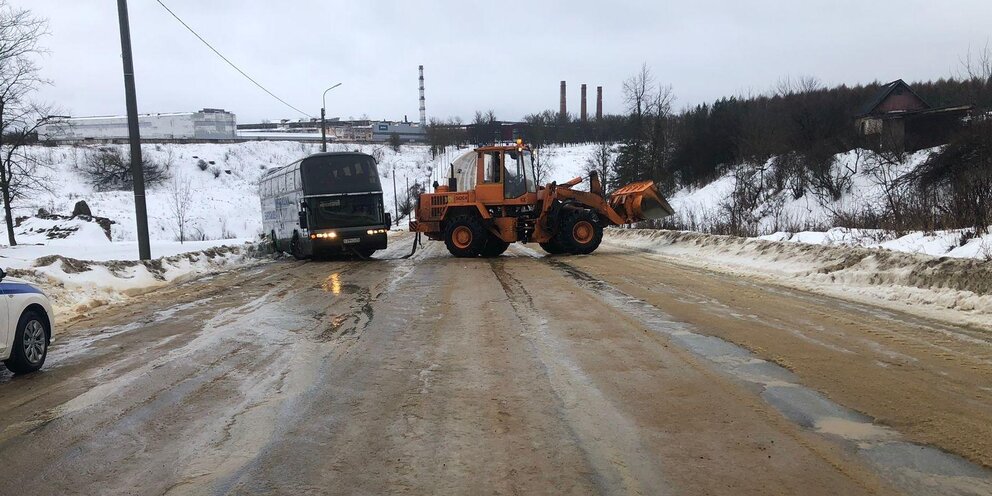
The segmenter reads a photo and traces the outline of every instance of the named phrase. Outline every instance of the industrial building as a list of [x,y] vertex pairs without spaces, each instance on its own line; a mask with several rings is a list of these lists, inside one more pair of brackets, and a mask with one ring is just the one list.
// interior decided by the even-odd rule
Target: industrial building
[[[140,134],[143,140],[174,140],[197,139],[211,140],[222,139],[236,139],[236,115],[221,109],[205,108],[197,112],[147,114],[139,115]],[[128,124],[126,116],[95,116],[93,117],[66,117],[40,127],[38,133],[39,141],[74,141],[128,139]]]
[[404,143],[414,142],[419,143],[426,141],[426,129],[419,124],[407,122],[389,122],[383,121],[374,123],[373,122],[371,140],[373,142],[389,142],[393,135],[397,135],[400,141]]

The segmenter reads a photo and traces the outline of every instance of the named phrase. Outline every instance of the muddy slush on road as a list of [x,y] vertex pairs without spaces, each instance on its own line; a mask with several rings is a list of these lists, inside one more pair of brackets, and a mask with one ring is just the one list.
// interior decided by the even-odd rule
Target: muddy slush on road
[[494,259],[451,257],[440,243],[429,243],[405,260],[414,235],[401,232],[375,260],[275,261],[174,286],[73,322],[51,350],[49,368],[35,375],[15,377],[0,371],[0,493],[17,487],[17,494],[727,494],[991,494],[989,427],[992,423],[992,400],[980,390],[991,382],[987,338],[941,324],[946,341],[930,347],[921,342],[938,324],[890,312],[667,263],[608,245],[592,256],[548,256],[523,244]]

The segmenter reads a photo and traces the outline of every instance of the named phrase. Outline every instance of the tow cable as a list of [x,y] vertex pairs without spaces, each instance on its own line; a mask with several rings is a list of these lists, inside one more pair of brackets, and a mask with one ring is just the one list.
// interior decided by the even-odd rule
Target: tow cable
[[[412,249],[410,253],[394,260],[403,260],[411,258],[415,254],[417,250],[418,246],[422,247],[421,233],[417,232],[414,239]],[[351,252],[357,257],[362,260],[370,260],[371,258],[364,255],[354,248],[350,248]],[[389,259],[378,259],[381,260],[391,260]]]

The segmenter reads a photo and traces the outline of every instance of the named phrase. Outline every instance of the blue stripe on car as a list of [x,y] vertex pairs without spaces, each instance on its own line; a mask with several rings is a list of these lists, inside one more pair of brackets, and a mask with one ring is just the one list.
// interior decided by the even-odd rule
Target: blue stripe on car
[[43,294],[42,291],[30,285],[21,283],[0,283],[0,294]]

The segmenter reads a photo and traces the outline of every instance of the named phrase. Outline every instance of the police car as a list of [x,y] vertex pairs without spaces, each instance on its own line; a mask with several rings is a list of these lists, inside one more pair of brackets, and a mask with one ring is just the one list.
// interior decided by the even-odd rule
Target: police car
[[50,302],[41,290],[23,281],[8,277],[4,271],[0,268],[0,359],[12,373],[21,374],[37,371],[44,365],[53,330],[52,308]]

